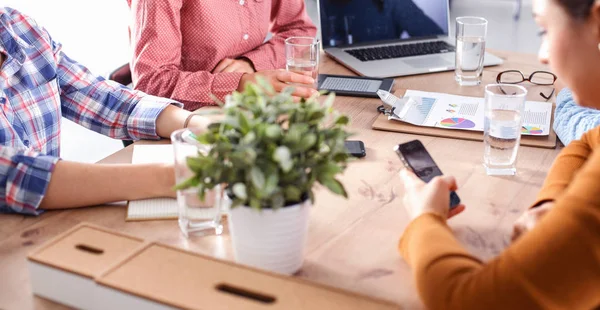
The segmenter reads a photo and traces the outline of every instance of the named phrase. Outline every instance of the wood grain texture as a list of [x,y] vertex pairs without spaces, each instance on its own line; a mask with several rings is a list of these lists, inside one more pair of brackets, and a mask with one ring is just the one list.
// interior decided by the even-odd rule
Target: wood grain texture
[[[317,189],[317,201],[312,210],[305,263],[298,277],[394,302],[408,309],[418,309],[422,307],[416,292],[410,271],[397,252],[397,242],[409,219],[402,205],[402,187],[397,175],[401,165],[392,149],[394,145],[419,138],[445,173],[456,177],[460,188],[457,192],[468,208],[465,212],[449,222],[459,239],[472,253],[484,259],[490,259],[502,251],[508,244],[513,221],[533,200],[543,181],[550,166],[560,149],[521,148],[518,157],[518,175],[514,177],[488,177],[482,166],[483,143],[477,142],[372,130],[371,126],[378,116],[376,109],[382,102],[376,99],[338,97],[334,105],[336,109],[349,115],[352,120],[351,129],[356,135],[352,138],[364,141],[368,156],[352,163],[341,178],[350,196],[348,200],[335,196],[321,188]],[[60,309],[58,305],[31,295],[29,277],[26,267],[26,256],[44,242],[82,222],[88,222],[152,241],[159,242],[224,259],[233,259],[233,254],[227,228],[222,236],[213,236],[184,238],[175,221],[125,222],[125,202],[114,205],[48,212],[39,217],[25,217],[17,215],[0,215],[0,309]],[[483,87],[460,87],[454,82],[453,72],[396,78],[396,93],[407,89],[440,92],[471,96],[483,96]],[[497,73],[507,69],[519,69],[527,74],[546,67],[537,64],[536,56],[497,51],[491,51],[506,60],[504,65],[485,69],[484,75],[485,83],[493,82]],[[349,70],[324,56],[320,72],[334,74],[352,74]],[[128,147],[104,159],[105,163],[131,163],[132,147]]]

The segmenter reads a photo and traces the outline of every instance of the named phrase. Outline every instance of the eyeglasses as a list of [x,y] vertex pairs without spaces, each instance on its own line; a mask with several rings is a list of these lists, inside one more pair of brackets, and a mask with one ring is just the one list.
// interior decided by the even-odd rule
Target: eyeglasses
[[[531,83],[536,85],[547,86],[553,86],[557,79],[556,75],[550,72],[546,71],[537,71],[533,72],[530,76],[526,78],[522,72],[518,70],[508,70],[499,73],[497,77],[497,83],[504,84],[518,84],[527,81]],[[549,95],[545,95],[542,91],[540,94],[544,99],[549,100],[553,95],[555,91],[554,87]]]

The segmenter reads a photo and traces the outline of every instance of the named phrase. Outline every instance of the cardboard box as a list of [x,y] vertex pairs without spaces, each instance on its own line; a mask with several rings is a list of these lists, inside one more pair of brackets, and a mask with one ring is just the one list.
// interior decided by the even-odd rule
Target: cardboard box
[[243,309],[247,310],[274,309],[320,309],[337,310],[360,309],[364,310],[375,309],[381,310],[392,309],[400,309],[397,305],[337,289],[316,284],[300,279],[258,270],[160,244],[152,243],[143,248],[106,272],[97,279],[99,286],[96,297],[100,308],[109,309],[172,309],[176,308],[195,309]]
[[81,224],[62,234],[35,251],[28,258],[28,265],[33,294],[73,307],[84,309],[96,309],[95,295],[97,286],[94,279],[109,268],[133,253],[143,244],[143,240],[87,224]]

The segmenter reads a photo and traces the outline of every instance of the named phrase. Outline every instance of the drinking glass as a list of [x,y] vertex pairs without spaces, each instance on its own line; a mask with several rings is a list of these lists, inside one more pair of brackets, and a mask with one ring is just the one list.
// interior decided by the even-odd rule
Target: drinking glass
[[310,76],[315,80],[315,88],[318,78],[319,56],[319,40],[312,37],[290,37],[285,40],[286,70]]
[[494,84],[486,86],[485,90],[484,125],[484,164],[487,175],[516,175],[516,160],[521,138],[522,118],[524,111],[527,90],[522,86],[506,84]]
[[464,86],[474,86],[481,84],[485,52],[485,41],[488,23],[486,19],[478,17],[458,17],[456,20],[456,51],[455,78],[459,85]]
[[[193,235],[222,234],[223,228],[221,221],[222,215],[222,189],[220,185],[211,190],[206,193],[204,200],[200,199],[198,193],[198,187],[191,187],[187,189],[177,191],[178,213],[178,221],[181,230],[186,237]],[[176,184],[180,184],[193,176],[193,171],[188,167],[187,160],[190,157],[194,157],[208,154],[209,147],[201,144],[195,139],[195,132],[191,129],[181,129],[172,133],[171,138],[175,156],[175,170]]]

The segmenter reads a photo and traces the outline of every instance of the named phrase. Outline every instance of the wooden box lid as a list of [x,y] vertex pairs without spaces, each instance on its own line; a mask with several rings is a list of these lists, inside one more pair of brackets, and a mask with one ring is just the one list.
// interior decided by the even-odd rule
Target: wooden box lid
[[364,296],[312,283],[299,279],[275,274],[188,252],[168,246],[152,243],[140,250],[109,270],[96,280],[99,284],[174,307],[192,309],[332,309],[376,309],[380,310],[400,308],[396,305]]
[[28,256],[29,260],[90,278],[94,278],[129,255],[137,250],[144,241],[141,239],[114,232],[95,226],[87,224],[81,224],[55,238],[39,249]]

